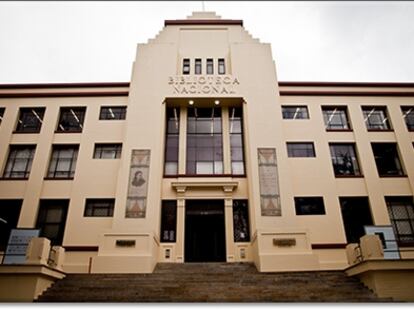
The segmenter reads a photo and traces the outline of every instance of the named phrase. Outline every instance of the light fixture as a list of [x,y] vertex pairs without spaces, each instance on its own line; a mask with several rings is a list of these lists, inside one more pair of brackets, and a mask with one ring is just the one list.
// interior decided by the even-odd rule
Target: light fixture
[[220,103],[220,101],[218,100],[216,100],[214,101],[215,105],[219,105]]
[[193,100],[189,100],[189,105],[193,105],[194,103],[194,101]]

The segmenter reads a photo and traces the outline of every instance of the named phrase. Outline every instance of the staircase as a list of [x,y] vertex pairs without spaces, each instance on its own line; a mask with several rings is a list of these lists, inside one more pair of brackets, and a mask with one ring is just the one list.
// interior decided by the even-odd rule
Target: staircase
[[388,299],[379,299],[356,279],[348,277],[341,271],[264,273],[259,273],[252,264],[240,263],[204,263],[170,264],[158,264],[153,274],[69,274],[63,279],[58,281],[38,298],[37,302],[374,302],[393,301]]

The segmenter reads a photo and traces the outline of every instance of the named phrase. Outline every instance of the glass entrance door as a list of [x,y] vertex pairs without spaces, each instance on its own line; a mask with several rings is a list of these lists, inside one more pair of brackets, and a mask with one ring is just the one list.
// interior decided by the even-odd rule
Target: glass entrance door
[[225,239],[224,200],[186,200],[185,225],[185,262],[222,262],[226,261]]

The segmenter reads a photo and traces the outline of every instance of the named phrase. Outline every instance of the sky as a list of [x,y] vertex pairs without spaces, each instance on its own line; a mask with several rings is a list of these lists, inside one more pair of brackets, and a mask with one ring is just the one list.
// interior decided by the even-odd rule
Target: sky
[[[414,2],[371,1],[365,2],[304,2],[292,1],[268,2],[204,1],[205,11],[214,11],[224,19],[242,19],[246,30],[262,42],[271,44],[279,81],[391,82],[414,82]],[[184,19],[194,11],[202,11],[202,1],[148,2],[0,2],[0,84],[19,83],[129,82],[133,63],[135,58],[137,43],[145,43],[163,28],[165,19]]]

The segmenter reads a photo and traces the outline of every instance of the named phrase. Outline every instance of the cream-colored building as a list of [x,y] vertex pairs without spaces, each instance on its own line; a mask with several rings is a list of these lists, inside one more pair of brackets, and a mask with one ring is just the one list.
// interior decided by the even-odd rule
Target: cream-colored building
[[222,19],[211,12],[195,13],[186,20],[167,20],[162,31],[147,43],[138,45],[130,83],[46,84],[0,85],[0,202],[1,252],[5,250],[11,228],[40,228],[40,234],[66,249],[64,271],[71,273],[152,272],[158,262],[187,263],[197,261],[254,262],[259,271],[344,269],[347,265],[345,244],[357,241],[364,233],[364,225],[392,225],[403,257],[414,256],[409,250],[414,244],[414,83],[322,83],[278,81],[270,45],[253,38],[243,27],[242,21]]

